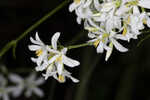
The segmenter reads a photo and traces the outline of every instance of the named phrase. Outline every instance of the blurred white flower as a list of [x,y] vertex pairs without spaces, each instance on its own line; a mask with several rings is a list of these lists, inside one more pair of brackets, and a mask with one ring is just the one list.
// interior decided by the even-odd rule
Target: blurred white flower
[[0,100],[2,99],[3,100],[10,100],[9,97],[10,94],[14,92],[13,87],[11,86],[7,86],[7,79],[4,79],[6,78],[2,75],[0,75]]
[[25,79],[16,74],[10,74],[9,77],[10,81],[16,84],[17,85],[13,88],[14,92],[12,93],[14,97],[17,97],[21,95],[24,91],[25,89],[25,93],[24,93],[26,97],[30,97],[33,93],[34,94],[40,97],[43,97],[44,95],[43,91],[39,88],[38,87],[38,86],[43,84],[45,82],[43,78],[39,77],[41,78],[36,79],[36,74],[34,73],[32,73],[26,78]]

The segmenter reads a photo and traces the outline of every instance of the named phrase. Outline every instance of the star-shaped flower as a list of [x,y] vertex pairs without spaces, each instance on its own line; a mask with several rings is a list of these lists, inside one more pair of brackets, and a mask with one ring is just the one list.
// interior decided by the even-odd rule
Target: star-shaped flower
[[36,79],[36,74],[34,73],[32,73],[29,75],[30,76],[24,79],[18,75],[16,74],[10,74],[9,77],[10,81],[16,84],[15,88],[13,90],[15,91],[12,93],[14,97],[17,97],[21,95],[23,91],[24,89],[25,91],[25,95],[26,97],[30,97],[33,93],[40,97],[43,97],[44,95],[43,91],[39,88],[38,87],[38,86],[43,84],[45,82],[43,78],[40,78]]

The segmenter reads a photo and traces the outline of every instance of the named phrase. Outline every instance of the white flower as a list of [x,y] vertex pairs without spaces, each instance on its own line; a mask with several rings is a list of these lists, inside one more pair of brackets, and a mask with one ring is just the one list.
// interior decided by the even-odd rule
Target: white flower
[[30,38],[30,39],[33,44],[34,45],[30,45],[28,46],[31,51],[35,51],[36,53],[37,58],[31,58],[32,61],[36,63],[38,64],[36,65],[41,65],[43,60],[47,54],[46,46],[40,39],[37,32],[36,31],[35,40],[31,37]]
[[64,69],[63,70],[62,74],[58,76],[56,75],[53,77],[61,83],[64,83],[66,81],[66,77],[70,78],[74,83],[78,83],[79,81],[79,80],[71,76],[71,73]]
[[138,3],[138,5],[144,8],[150,9],[150,0],[139,0]]
[[116,8],[115,2],[111,1],[113,2],[107,2],[102,4],[102,7],[101,12],[110,12],[108,11],[112,10]]
[[[46,74],[44,74],[46,80],[49,76],[51,76],[55,77],[57,72],[59,78],[61,75],[63,78],[64,68],[64,64],[70,67],[74,67],[79,65],[80,63],[77,61],[70,58],[65,55],[67,51],[67,48],[63,48],[59,50],[58,51],[57,42],[60,35],[60,33],[58,32],[54,34],[51,41],[52,47],[53,48],[51,48],[47,46],[47,50],[49,51],[49,55],[51,55],[47,58],[49,58],[48,62],[48,66],[45,68],[47,69]],[[63,81],[65,80],[61,80],[59,81]],[[70,78],[72,77],[67,76]],[[66,74],[69,75],[71,74]]]
[[43,84],[44,83],[44,79],[42,78],[40,78],[36,79],[36,75],[35,73],[31,73],[30,76],[24,79],[18,75],[16,74],[11,74],[10,73],[9,78],[11,81],[12,82],[16,84],[15,88],[13,88],[14,92],[12,93],[14,97],[17,97],[21,95],[23,91],[24,89],[25,91],[25,95],[26,97],[30,97],[32,94],[33,93],[40,97],[43,97],[44,95],[43,91],[39,88],[38,87],[38,86]]
[[150,16],[149,18],[150,14],[150,13],[148,13],[144,11],[145,12],[142,12],[140,16],[140,20],[150,28]]
[[16,74],[9,74],[9,78],[11,82],[16,84],[16,86],[14,88],[14,92],[11,94],[15,97],[19,97],[22,93],[24,89],[25,85],[24,80],[23,78]]
[[74,9],[75,11],[75,12],[77,15],[77,20],[78,24],[81,24],[81,20],[85,18],[89,18],[92,14],[92,12],[89,7],[89,6],[92,2],[92,0],[74,0],[74,2],[69,6],[69,10],[71,13]]
[[123,35],[119,35],[115,32],[111,31],[110,33],[105,33],[101,32],[98,34],[89,33],[89,36],[91,36],[91,38],[95,38],[87,42],[92,42],[93,44],[97,49],[96,48],[98,54],[99,53],[103,53],[105,49],[107,51],[105,60],[107,61],[111,54],[113,49],[113,46],[118,50],[121,52],[125,52],[129,50],[127,49],[120,44],[120,43],[116,41],[117,39],[126,40],[126,39]]
[[11,100],[9,98],[9,94],[13,92],[14,92],[13,89],[13,87],[9,86],[7,86],[7,81],[1,74],[0,77],[0,100],[2,97],[2,100]]
[[120,30],[122,26],[121,25],[121,17],[117,16],[114,15],[114,11],[111,11],[109,14],[108,19],[107,19],[105,24],[105,28],[107,32],[111,32],[113,29],[117,29]]
[[31,75],[25,79],[26,85],[25,84],[26,88],[25,86],[26,90],[25,95],[26,97],[30,97],[32,94],[33,93],[40,97],[43,97],[44,95],[43,91],[39,88],[38,87],[38,86],[43,84],[45,82],[43,78],[39,77],[41,78],[36,79],[36,74],[35,73],[31,73]]

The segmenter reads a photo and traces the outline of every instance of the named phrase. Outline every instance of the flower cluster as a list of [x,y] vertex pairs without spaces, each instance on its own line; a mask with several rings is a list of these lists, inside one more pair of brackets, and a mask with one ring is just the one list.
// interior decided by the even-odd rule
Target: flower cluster
[[31,51],[35,51],[37,57],[35,58],[32,57],[31,60],[36,63],[37,67],[36,66],[36,71],[46,71],[43,75],[45,78],[46,79],[51,76],[53,77],[61,83],[64,83],[66,81],[66,77],[70,78],[73,82],[78,82],[78,80],[76,78],[72,77],[70,72],[69,72],[65,69],[64,65],[71,67],[71,68],[79,65],[80,63],[77,61],[70,58],[66,56],[67,48],[66,48],[61,45],[57,46],[57,42],[60,36],[60,33],[58,32],[54,34],[51,40],[51,45],[45,45],[41,40],[38,35],[38,33],[36,33],[35,38],[34,40],[32,37],[30,39],[33,44],[28,46]]
[[150,9],[150,0],[74,0],[74,2],[70,5],[69,10],[70,12],[75,11],[75,12],[77,16],[77,21],[79,25],[83,19],[84,23],[84,29],[88,30],[88,35],[91,40],[87,42],[89,42],[93,43],[93,44],[97,49],[97,53],[103,53],[105,49],[106,51],[106,55],[105,60],[107,61],[111,54],[114,47],[121,52],[125,52],[129,50],[128,49],[122,46],[117,40],[130,41],[130,39],[137,39],[137,36],[141,34],[141,30],[143,30],[146,26],[150,27],[150,13],[146,11],[146,9]]
[[[119,40],[130,42],[130,39],[137,39],[138,35],[140,35],[142,30],[146,27],[150,27],[150,13],[146,11],[148,10],[146,9],[150,9],[150,0],[74,0],[74,2],[69,6],[69,10],[70,12],[75,11],[75,12],[77,16],[77,23],[80,24],[83,20],[84,24],[84,29],[88,31],[88,37],[91,39],[84,44],[73,46],[72,47],[72,48],[76,48],[91,45],[95,46],[96,48],[97,53],[102,53],[106,50],[106,54],[105,61],[107,61],[111,55],[114,47],[119,51],[122,52],[126,52],[129,50],[128,49],[121,45],[118,41]],[[46,71],[43,75],[46,79],[51,76],[53,77],[61,83],[63,83],[66,81],[66,77],[70,78],[73,82],[78,82],[78,80],[72,77],[70,72],[67,71],[64,66],[65,65],[72,67],[78,66],[80,63],[77,61],[67,57],[66,53],[69,47],[68,48],[61,45],[57,45],[58,38],[60,37],[60,33],[58,32],[53,35],[53,36],[51,40],[51,45],[45,45],[40,39],[38,35],[38,33],[37,32],[34,40],[32,37],[30,39],[33,44],[28,46],[31,51],[35,51],[37,57],[33,58],[32,56],[31,60],[37,65],[36,70],[37,71]]]
[[[43,97],[44,95],[43,91],[42,90],[38,88],[38,86],[43,84],[45,81],[44,82],[43,78],[40,78],[36,80],[35,77],[36,79],[36,74],[34,73],[33,72],[30,76],[25,79],[21,78],[22,77],[16,74],[9,74],[8,77],[9,78],[7,78],[0,74],[0,100],[2,97],[2,100],[10,100],[9,96],[11,95],[13,98],[17,98],[18,97],[24,92],[25,92],[25,97],[31,97],[31,96],[33,93],[40,97]],[[8,83],[9,81],[14,84],[16,85],[8,85]]]

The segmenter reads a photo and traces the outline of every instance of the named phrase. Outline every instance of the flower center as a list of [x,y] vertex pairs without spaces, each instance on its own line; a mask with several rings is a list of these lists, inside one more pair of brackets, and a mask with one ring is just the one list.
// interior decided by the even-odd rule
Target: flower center
[[97,47],[100,41],[99,39],[97,40],[93,43],[94,47]]
[[58,61],[62,61],[62,56],[58,56],[60,57],[56,58],[56,63]]
[[38,56],[42,55],[43,51],[41,49],[36,51],[36,55]]
[[145,24],[147,24],[147,20],[145,18],[141,21]]
[[59,74],[58,79],[60,82],[64,82],[65,81],[64,76],[60,75]]
[[125,36],[127,32],[127,27],[124,26],[123,30],[122,35]]
[[78,4],[80,3],[80,0],[74,0],[75,3]]
[[120,7],[121,3],[121,0],[118,0],[115,2],[116,8]]

